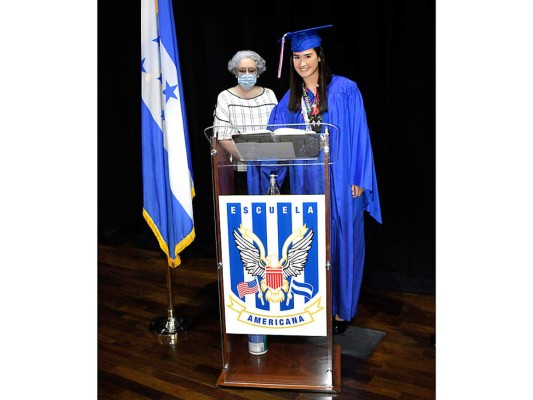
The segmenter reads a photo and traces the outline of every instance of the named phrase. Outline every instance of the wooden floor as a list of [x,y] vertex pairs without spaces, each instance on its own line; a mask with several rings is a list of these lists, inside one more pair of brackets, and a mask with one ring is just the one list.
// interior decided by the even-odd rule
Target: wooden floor
[[98,399],[179,399],[196,400],[215,399],[292,400],[315,399],[435,399],[435,296],[363,288],[358,313],[351,324],[387,333],[367,360],[341,355],[341,394],[329,394],[300,391],[234,388],[216,386],[222,368],[221,342],[216,267],[215,260],[183,258],[181,266],[171,271],[173,300],[177,316],[190,317],[194,323],[190,331],[178,335],[176,346],[160,342],[159,337],[149,330],[150,323],[156,318],[167,316],[168,294],[166,279],[166,261],[161,252],[141,249],[129,245],[111,246],[99,245],[98,261]]

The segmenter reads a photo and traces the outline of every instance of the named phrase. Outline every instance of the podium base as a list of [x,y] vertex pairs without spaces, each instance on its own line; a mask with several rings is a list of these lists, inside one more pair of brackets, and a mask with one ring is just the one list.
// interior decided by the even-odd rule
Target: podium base
[[337,344],[332,344],[332,352],[330,357],[327,346],[308,343],[297,343],[298,337],[281,337],[289,341],[284,341],[275,336],[269,336],[269,349],[267,353],[258,356],[248,353],[247,335],[228,335],[229,345],[232,351],[227,353],[226,364],[217,381],[217,386],[268,389],[277,389],[300,390],[329,393],[341,393],[341,347]]

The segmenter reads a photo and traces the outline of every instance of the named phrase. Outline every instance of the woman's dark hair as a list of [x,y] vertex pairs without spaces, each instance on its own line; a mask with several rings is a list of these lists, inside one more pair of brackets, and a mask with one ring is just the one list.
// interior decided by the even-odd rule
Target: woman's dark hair
[[[319,112],[323,113],[328,111],[327,104],[327,85],[332,81],[332,73],[326,63],[324,52],[321,46],[314,49],[320,59],[318,66],[319,73],[318,86],[318,92],[320,100],[319,108]],[[301,108],[301,100],[303,92],[302,83],[303,85],[303,80],[299,74],[295,71],[292,54],[291,53],[290,62],[290,85],[289,110],[293,112],[298,112]]]

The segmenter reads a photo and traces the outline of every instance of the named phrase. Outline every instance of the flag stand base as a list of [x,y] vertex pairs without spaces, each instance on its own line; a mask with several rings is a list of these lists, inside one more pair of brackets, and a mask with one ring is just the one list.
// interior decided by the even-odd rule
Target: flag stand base
[[158,335],[160,342],[172,345],[176,344],[178,334],[190,331],[191,323],[190,319],[181,317],[174,317],[173,310],[168,310],[168,317],[158,317],[151,322],[148,329],[153,333]]

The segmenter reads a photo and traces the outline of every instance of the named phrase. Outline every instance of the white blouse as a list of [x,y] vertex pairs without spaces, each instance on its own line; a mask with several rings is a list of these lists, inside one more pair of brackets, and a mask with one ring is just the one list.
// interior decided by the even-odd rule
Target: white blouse
[[217,102],[214,113],[214,133],[217,134],[219,140],[231,139],[233,134],[242,133],[248,133],[252,131],[264,130],[268,122],[272,109],[278,102],[274,93],[271,89],[263,88],[263,92],[258,96],[248,99],[242,98],[232,93],[228,90],[224,90],[218,95]]

